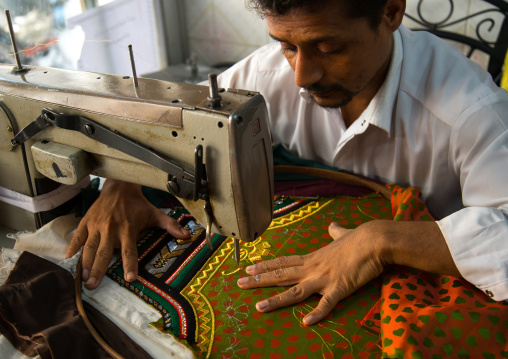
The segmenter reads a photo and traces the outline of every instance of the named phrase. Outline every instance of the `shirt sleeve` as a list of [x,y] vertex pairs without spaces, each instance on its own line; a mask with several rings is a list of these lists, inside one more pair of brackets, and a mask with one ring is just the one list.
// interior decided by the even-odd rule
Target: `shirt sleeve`
[[[255,90],[256,81],[258,70],[258,62],[259,54],[264,51],[265,46],[258,49],[223,72],[219,74],[217,78],[218,86],[227,89],[231,88],[240,89]],[[208,79],[199,83],[201,85],[208,85]]]
[[241,89],[259,91],[257,88],[257,78],[259,70],[259,55],[265,51],[265,45],[231,67],[218,76],[218,85],[226,89],[232,88],[237,89]]
[[463,277],[495,300],[508,300],[508,146],[508,121],[502,117],[508,112],[506,100],[498,97],[474,105],[453,124],[450,148],[449,164],[459,171],[464,208],[448,216],[437,222],[445,238],[456,265]]

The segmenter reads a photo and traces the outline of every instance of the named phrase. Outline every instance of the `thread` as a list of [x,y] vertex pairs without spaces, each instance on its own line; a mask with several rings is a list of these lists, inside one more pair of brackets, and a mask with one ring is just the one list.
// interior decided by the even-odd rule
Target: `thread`
[[[10,53],[7,55],[14,56],[15,56],[21,53],[33,51],[39,47],[45,47],[57,42],[60,42],[60,40],[56,39],[47,43],[39,44],[37,44],[34,46],[33,47],[21,50],[15,53]],[[106,42],[115,43],[111,40],[85,40],[84,43],[93,42]]]

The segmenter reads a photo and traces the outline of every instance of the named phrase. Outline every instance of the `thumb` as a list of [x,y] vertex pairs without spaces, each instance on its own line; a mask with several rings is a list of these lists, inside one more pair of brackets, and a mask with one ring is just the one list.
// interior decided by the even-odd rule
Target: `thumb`
[[342,227],[336,222],[332,222],[330,225],[328,230],[331,237],[335,240],[336,240],[345,235],[351,231],[351,229],[347,229]]
[[166,230],[169,233],[175,237],[181,239],[190,237],[190,232],[182,227],[178,221],[162,212],[162,211],[157,209],[157,213],[155,214],[155,218],[156,226]]

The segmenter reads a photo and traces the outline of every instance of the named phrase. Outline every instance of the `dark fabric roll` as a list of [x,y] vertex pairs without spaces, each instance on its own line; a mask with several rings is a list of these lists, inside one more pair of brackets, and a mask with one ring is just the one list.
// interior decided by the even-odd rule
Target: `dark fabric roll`
[[[111,358],[94,339],[80,316],[75,303],[74,282],[73,276],[66,270],[53,263],[27,252],[23,252],[17,262],[4,285],[0,287],[0,332],[11,342],[14,347],[24,354],[29,356],[40,355],[41,359],[51,358],[55,359],[64,358]],[[126,358],[151,358],[148,354],[100,312],[84,301],[84,306],[90,321],[105,340],[115,351]]]

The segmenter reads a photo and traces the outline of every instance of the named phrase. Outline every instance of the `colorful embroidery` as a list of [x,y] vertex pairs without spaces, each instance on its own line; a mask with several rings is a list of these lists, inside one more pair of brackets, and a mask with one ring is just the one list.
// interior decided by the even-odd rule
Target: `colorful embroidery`
[[[231,239],[223,244],[221,254],[210,260],[201,276],[192,279],[182,293],[197,307],[202,309],[198,315],[198,321],[202,320],[206,327],[198,327],[196,351],[201,358],[219,355],[224,358],[237,357],[249,358],[298,356],[303,358],[322,357],[326,358],[339,357],[375,356],[380,353],[380,348],[376,345],[378,336],[366,332],[357,324],[380,297],[378,283],[374,281],[336,306],[334,311],[322,323],[308,328],[302,324],[302,318],[319,302],[319,296],[315,295],[296,306],[269,313],[260,313],[253,307],[258,301],[281,292],[283,288],[264,288],[243,291],[236,286],[237,279],[245,275],[243,271],[231,271],[235,266],[233,258],[233,243]],[[380,213],[381,218],[391,217],[389,202],[374,194],[361,199],[342,198],[338,199],[324,198],[318,201],[307,201],[297,208],[291,204],[298,200],[290,198],[279,199],[277,217],[266,232],[255,242],[242,244],[242,266],[246,266],[255,262],[260,258],[264,260],[282,255],[310,253],[332,241],[327,232],[327,223],[352,216],[357,220],[366,221],[372,219],[358,209],[364,205]],[[256,256],[249,257],[246,253],[257,253]]]
[[[214,235],[215,253],[210,253],[204,245],[204,233],[198,232],[189,246],[178,256],[170,256],[174,251],[174,238],[155,229],[144,235],[138,243],[140,258],[139,281],[130,285],[122,280],[123,274],[121,260],[111,267],[108,274],[136,294],[143,293],[142,300],[160,310],[163,317],[159,324],[162,330],[170,328],[174,334],[194,345],[199,356],[207,357],[217,352],[223,355],[264,353],[264,338],[269,353],[284,355],[294,353],[299,348],[306,352],[328,357],[337,351],[353,354],[381,352],[376,345],[377,336],[364,332],[357,323],[368,311],[379,297],[379,285],[374,282],[359,291],[352,297],[337,305],[334,312],[320,324],[311,328],[304,327],[301,320],[318,302],[319,296],[314,296],[294,307],[280,312],[261,314],[255,310],[254,305],[257,301],[281,291],[281,287],[244,291],[237,287],[236,280],[244,274],[243,267],[253,263],[282,255],[310,253],[332,241],[327,232],[327,223],[352,217],[357,221],[371,220],[371,216],[359,210],[360,207],[376,209],[381,218],[390,218],[390,204],[377,195],[372,195],[360,199],[348,198],[312,200],[281,197],[276,199],[275,218],[268,230],[253,243],[241,242],[241,268],[237,268],[233,258],[233,239]],[[172,216],[184,221],[190,221],[189,217],[183,216],[185,209],[181,209]],[[300,343],[305,337],[305,344]]]
[[[371,219],[398,220],[432,220],[431,216],[422,202],[417,189],[392,186],[392,200],[387,200],[377,194],[356,198],[346,197],[311,199],[276,197],[275,217],[270,227],[254,243],[241,242],[241,267],[237,268],[234,258],[233,239],[217,235],[212,238],[215,249],[213,253],[204,244],[204,234],[201,226],[192,220],[183,208],[171,215],[195,230],[192,240],[182,243],[158,229],[149,230],[138,242],[140,257],[139,281],[128,283],[124,282],[121,262],[115,263],[107,274],[161,312],[162,318],[155,324],[163,331],[171,330],[173,334],[189,342],[199,357],[243,358],[284,358],[289,356],[299,358],[338,358],[411,357],[418,358],[451,356],[456,357],[502,357],[507,351],[508,307],[505,303],[496,303],[462,279],[431,274],[404,267],[388,268],[382,275],[337,304],[332,312],[317,325],[306,328],[301,319],[316,306],[321,296],[315,295],[296,305],[269,313],[258,313],[254,303],[284,291],[279,287],[242,290],[235,284],[245,273],[243,268],[252,263],[284,255],[302,255],[318,250],[332,241],[327,230],[329,223],[335,221],[347,228],[353,228]],[[189,245],[176,255],[178,245]]]
[[[132,283],[126,282],[123,278],[123,269],[121,259],[109,268],[107,275],[132,292],[161,313],[162,317],[155,325],[163,332],[171,331],[174,335],[186,340],[190,343],[195,343],[196,323],[196,315],[193,307],[180,292],[182,286],[188,282],[182,282],[182,277],[200,272],[203,265],[213,253],[205,244],[205,234],[203,228],[183,209],[178,209],[171,215],[191,232],[191,238],[187,240],[180,240],[176,239],[161,229],[152,229],[143,234],[137,242],[138,252],[138,280]],[[226,238],[215,234],[212,239],[215,248],[219,247]]]

